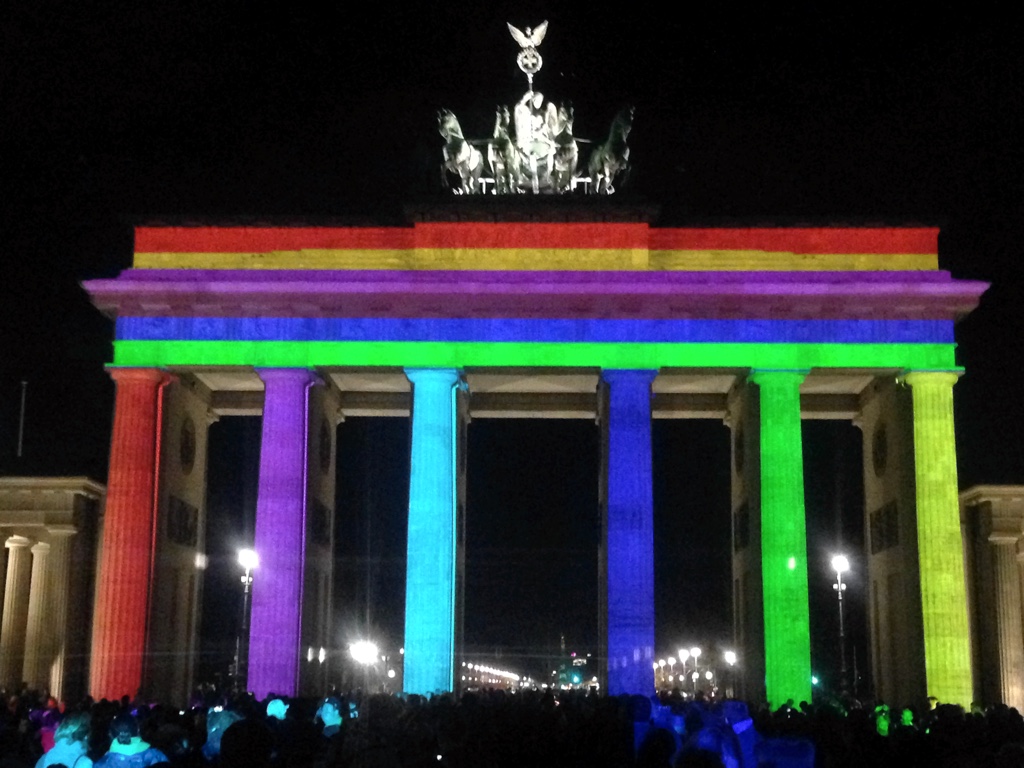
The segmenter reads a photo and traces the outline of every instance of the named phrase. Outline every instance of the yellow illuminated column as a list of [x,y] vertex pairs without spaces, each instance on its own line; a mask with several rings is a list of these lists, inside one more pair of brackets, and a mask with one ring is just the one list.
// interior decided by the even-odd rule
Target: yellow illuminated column
[[811,677],[806,542],[799,388],[805,376],[804,371],[754,371],[749,380],[759,387],[760,435],[760,468],[761,547],[764,615],[765,681],[768,701],[774,709],[792,699],[795,704],[811,700]]
[[952,387],[959,376],[950,372],[911,372],[903,378],[911,388],[913,406],[917,534],[919,557],[927,693],[942,702],[970,705],[972,697],[972,679],[966,595],[960,525],[953,415]]

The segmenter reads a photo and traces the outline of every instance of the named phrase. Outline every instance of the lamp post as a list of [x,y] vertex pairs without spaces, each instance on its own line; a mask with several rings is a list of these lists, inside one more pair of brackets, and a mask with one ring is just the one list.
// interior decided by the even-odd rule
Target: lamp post
[[689,650],[685,649],[679,649],[678,653],[681,666],[681,673],[684,677],[686,673],[686,663],[690,656]]
[[258,567],[259,562],[257,553],[251,549],[241,549],[238,553],[238,561],[244,570],[244,575],[240,578],[243,585],[243,595],[242,618],[240,636],[237,644],[238,648],[236,672],[239,685],[242,691],[247,691],[248,664],[250,633],[252,572]]
[[723,655],[724,660],[728,666],[729,674],[729,695],[735,698],[735,665],[737,661],[737,654],[731,650],[726,650]]
[[836,573],[836,582],[832,585],[837,594],[838,604],[839,626],[840,681],[840,691],[845,694],[847,690],[847,673],[845,647],[844,614],[843,607],[843,593],[847,587],[843,580],[843,573],[850,570],[849,560],[845,555],[837,554],[832,558],[831,563],[833,569]]

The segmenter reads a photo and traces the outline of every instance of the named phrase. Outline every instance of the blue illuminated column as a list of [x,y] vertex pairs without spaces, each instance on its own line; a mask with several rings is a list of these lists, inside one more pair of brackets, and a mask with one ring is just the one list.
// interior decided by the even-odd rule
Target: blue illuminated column
[[259,557],[259,566],[253,577],[248,674],[248,688],[259,700],[271,692],[289,696],[297,695],[300,654],[300,634],[305,541],[307,472],[308,390],[317,380],[310,371],[303,369],[258,369],[265,387],[254,547]]
[[450,369],[410,369],[405,372],[412,384],[413,395],[408,526],[405,626],[404,691],[408,693],[426,694],[453,690],[455,656],[457,472],[457,396],[458,372]]
[[607,442],[605,543],[606,571],[606,631],[608,662],[608,694],[651,694],[654,690],[653,660],[654,652],[654,562],[651,421],[651,384],[658,372],[650,370],[611,370],[601,372],[607,386],[606,438]]

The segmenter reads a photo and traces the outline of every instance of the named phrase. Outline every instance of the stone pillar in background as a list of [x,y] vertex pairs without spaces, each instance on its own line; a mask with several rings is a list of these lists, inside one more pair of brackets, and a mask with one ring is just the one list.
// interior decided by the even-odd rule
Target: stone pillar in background
[[20,686],[25,652],[25,643],[29,603],[29,595],[32,561],[29,549],[32,541],[21,536],[12,536],[6,540],[5,547],[9,550],[4,595],[2,622],[0,629],[0,686]]
[[48,590],[48,562],[51,546],[47,543],[40,542],[31,547],[32,561],[23,669],[22,678],[28,685],[30,689],[45,690],[49,688],[49,672],[46,654],[51,628],[47,609],[51,602]]
[[1024,704],[1024,634],[1022,630],[1020,585],[1018,573],[1016,546],[1019,536],[992,533],[988,539],[993,548],[993,572],[995,592],[994,597],[998,638],[1000,686],[1002,702],[1019,710]]
[[150,593],[158,449],[160,433],[160,389],[170,378],[157,369],[115,369],[110,372],[116,384],[115,407],[107,498],[94,613],[89,687],[92,697],[115,699],[124,695],[135,696],[141,686]]
[[47,672],[49,681],[48,686],[52,695],[61,700],[64,694],[64,681],[67,652],[66,648],[68,628],[69,584],[69,570],[71,546],[71,536],[75,534],[74,528],[61,526],[48,529],[50,541],[50,550],[48,558],[48,593],[47,622],[44,646],[46,652],[43,659],[48,666]]

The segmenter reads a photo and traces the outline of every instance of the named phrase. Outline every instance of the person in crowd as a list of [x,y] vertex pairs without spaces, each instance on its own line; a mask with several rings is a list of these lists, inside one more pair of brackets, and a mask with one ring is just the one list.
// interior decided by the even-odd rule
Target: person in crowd
[[115,717],[111,723],[110,730],[111,744],[106,754],[95,763],[96,768],[146,768],[155,764],[169,761],[165,754],[141,738],[138,719],[129,712],[123,712]]
[[92,768],[94,762],[87,756],[91,717],[88,712],[77,712],[66,715],[55,730],[53,747],[44,753],[35,764],[35,768],[46,768],[57,765],[63,765],[67,768]]
[[207,736],[206,741],[201,750],[203,759],[209,764],[219,763],[222,744],[222,739],[225,733],[230,726],[242,719],[241,715],[233,711],[223,709],[218,707],[208,712],[206,720],[206,728]]

